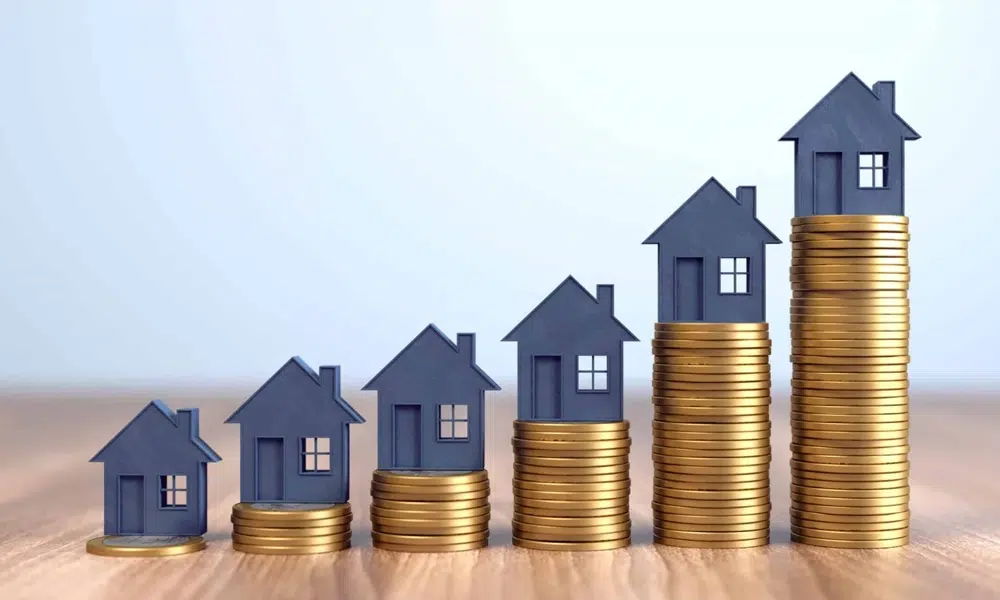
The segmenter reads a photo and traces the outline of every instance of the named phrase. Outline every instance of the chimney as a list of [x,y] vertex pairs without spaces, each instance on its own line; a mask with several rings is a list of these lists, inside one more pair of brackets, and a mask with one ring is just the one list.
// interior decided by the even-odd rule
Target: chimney
[[597,300],[599,305],[610,314],[614,315],[614,286],[609,284],[599,284],[597,287]]
[[752,215],[756,215],[756,186],[739,186],[736,190],[736,198],[739,204]]
[[457,336],[457,345],[459,354],[463,357],[467,358],[470,365],[475,365],[475,334],[469,333],[459,333]]
[[874,84],[872,88],[875,94],[883,105],[888,109],[890,113],[895,113],[895,84],[891,81],[879,81]]
[[335,396],[340,396],[340,366],[321,366],[319,370],[320,383],[323,390],[331,392]]
[[178,409],[176,412],[178,425],[184,434],[192,439],[199,437],[198,424],[198,408],[191,409]]

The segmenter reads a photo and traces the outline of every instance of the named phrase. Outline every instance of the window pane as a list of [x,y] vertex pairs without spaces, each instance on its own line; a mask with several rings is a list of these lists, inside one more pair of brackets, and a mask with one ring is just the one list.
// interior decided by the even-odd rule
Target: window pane
[[880,167],[884,166],[885,162],[885,153],[877,153],[873,156],[874,162],[874,167]]
[[321,454],[316,457],[316,463],[318,471],[329,471],[330,469],[331,458],[329,454]]
[[747,273],[748,269],[748,258],[735,258],[735,273]]
[[588,372],[578,373],[578,390],[592,390],[592,373]]
[[578,356],[578,371],[589,371],[593,370],[593,357],[588,355],[589,356]]
[[324,453],[330,453],[330,438],[326,437],[317,438],[316,442],[317,448],[317,452]]
[[175,506],[182,507],[187,505],[187,491],[180,491],[175,493]]
[[594,357],[594,371],[607,371],[607,355],[599,355]]
[[172,489],[173,476],[161,476],[161,489]]
[[606,372],[602,373],[594,373],[594,389],[597,390],[605,391],[608,389],[607,384],[607,373]]
[[165,494],[165,499],[164,506],[174,506],[174,491],[167,491]]
[[305,443],[304,448],[305,452],[315,452],[315,438],[305,438]]
[[737,274],[735,282],[735,293],[740,294],[746,294],[748,290],[748,283],[746,274]]
[[879,169],[874,171],[874,187],[878,188],[882,188],[886,187],[885,180],[885,169]]
[[468,439],[468,421],[459,421],[455,423],[454,437],[460,439]]
[[451,420],[453,417],[453,405],[448,404],[440,405],[440,419],[445,420]]
[[869,188],[873,187],[874,178],[872,169],[861,169],[859,175],[859,187],[864,188]]
[[735,292],[735,276],[732,274],[720,274],[720,293],[725,294],[731,294]]
[[864,168],[869,168],[873,166],[873,155],[869,153],[863,153],[859,155],[859,167]]
[[454,418],[457,420],[468,420],[468,405],[461,404],[454,406]]
[[446,439],[452,438],[454,429],[453,428],[453,421],[442,421],[440,424],[440,437]]
[[734,260],[733,258],[720,258],[720,273],[732,273],[735,271]]

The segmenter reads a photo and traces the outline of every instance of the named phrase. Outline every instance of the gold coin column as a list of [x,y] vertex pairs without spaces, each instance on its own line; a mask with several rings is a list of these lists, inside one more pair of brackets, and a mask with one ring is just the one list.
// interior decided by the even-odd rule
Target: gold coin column
[[351,531],[352,511],[349,503],[336,504],[282,503],[240,503],[233,506],[231,520],[233,525],[232,540],[233,549],[242,553],[273,555],[301,555],[327,553],[349,548],[351,544]]
[[489,495],[490,489],[487,471],[454,472],[446,471],[391,471],[375,470],[371,487],[372,501],[370,510],[373,546],[378,549],[415,553],[420,552],[451,552],[481,549],[488,545],[490,512]]
[[900,216],[874,215],[828,215],[793,219],[791,327],[793,372],[792,389],[791,531],[794,542],[837,548],[887,548],[907,545],[909,538],[908,350],[909,312],[908,219]]
[[770,343],[767,323],[677,323],[657,323],[652,343],[654,356],[653,389],[654,418],[653,427],[654,495],[653,504],[654,541],[662,545],[705,548],[747,548],[769,544],[770,510],[769,468],[771,459],[770,440]]
[[629,457],[631,443],[628,421],[610,422],[551,422],[515,421],[512,443],[515,457],[513,482],[514,510],[512,529],[514,546],[538,550],[583,551],[611,550],[627,546],[631,543]]

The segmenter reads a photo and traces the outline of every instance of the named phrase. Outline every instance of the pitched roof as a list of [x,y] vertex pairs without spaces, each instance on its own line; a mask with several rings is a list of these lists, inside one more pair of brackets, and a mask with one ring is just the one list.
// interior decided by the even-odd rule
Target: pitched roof
[[[571,275],[570,275],[551,292],[531,311],[501,340],[504,341],[515,341],[514,336],[517,331],[534,317],[542,312],[543,308],[561,289],[568,288],[579,292],[574,296],[583,301],[588,301],[595,304],[599,303],[598,299],[594,296]],[[623,325],[613,314],[609,314],[610,319],[616,324],[626,341],[638,341],[638,338]]]
[[[708,192],[714,190],[720,191],[730,198],[739,207],[741,202],[713,177],[711,177],[700,187],[655,230],[648,237],[642,244],[659,244],[668,230],[670,225],[688,206],[708,197]],[[781,240],[762,223],[757,219],[756,210],[750,215],[752,221],[759,229],[761,234],[764,238],[765,243],[772,244],[781,244]]]
[[[361,389],[367,391],[376,390],[376,382],[385,374],[389,372],[392,368],[410,349],[419,340],[426,335],[431,334],[435,336],[448,345],[457,355],[459,351],[458,346],[449,339],[437,326],[432,323],[427,326],[416,336],[382,369]],[[485,385],[487,390],[501,390],[500,386],[491,378],[475,363],[468,365],[481,379]],[[473,336],[473,344],[475,334],[465,334]]]
[[[280,368],[244,402],[234,412],[224,423],[236,423],[240,413],[255,400],[262,391],[266,389],[271,382],[287,369],[291,367],[299,369],[311,378],[319,388],[322,388],[322,383],[318,374],[298,356],[293,356]],[[346,412],[352,423],[362,424],[367,421],[342,397],[340,386],[340,366],[334,366],[334,386],[331,399]]]
[[[778,141],[792,141],[799,138],[798,129],[804,126],[812,117],[828,100],[848,87],[856,86],[862,88],[876,105],[881,108],[881,102],[874,90],[867,85],[853,72],[850,72],[839,82],[808,111],[781,137]],[[890,114],[901,127],[903,131],[903,137],[907,140],[918,140],[921,136],[914,130],[893,110]]]
[[[102,455],[116,443],[119,439],[143,414],[152,409],[165,418],[176,428],[181,427],[176,414],[160,400],[153,400],[147,405],[131,420],[92,458],[89,462],[103,462]],[[223,459],[205,442],[198,436],[194,434],[194,427],[190,440],[202,454],[207,462],[218,462]],[[191,413],[192,425],[196,424],[199,416],[198,409],[188,409]]]

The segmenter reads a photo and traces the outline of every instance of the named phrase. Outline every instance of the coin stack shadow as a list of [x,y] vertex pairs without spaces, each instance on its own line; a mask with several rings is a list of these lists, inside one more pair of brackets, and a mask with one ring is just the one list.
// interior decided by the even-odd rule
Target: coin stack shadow
[[553,422],[516,420],[513,426],[514,475],[513,480],[514,511],[512,525],[513,545],[534,550],[583,551],[611,550],[627,546],[631,543],[629,457],[631,443],[628,421],[602,422]]
[[420,552],[438,553],[474,550],[486,547],[488,543],[490,514],[488,473],[484,470],[463,472],[441,471],[399,471],[375,470],[371,486],[372,501],[370,510],[373,546],[378,549],[413,553]]
[[240,503],[233,506],[231,521],[233,525],[232,544],[235,551],[252,554],[279,555],[299,555],[327,553],[349,548],[351,544],[351,527],[352,515],[350,503],[317,505],[281,503]]
[[793,219],[791,280],[793,292],[790,308],[793,370],[792,389],[791,529],[793,542],[842,548],[887,548],[905,545],[909,538],[908,350],[909,314],[908,219],[898,215],[826,215]]
[[652,343],[654,356],[653,391],[654,416],[653,429],[654,496],[653,503],[654,543],[671,546],[705,548],[748,548],[769,544],[770,510],[769,468],[771,459],[770,440],[770,343],[767,323],[657,322]]

